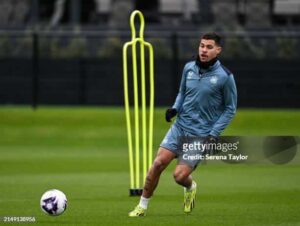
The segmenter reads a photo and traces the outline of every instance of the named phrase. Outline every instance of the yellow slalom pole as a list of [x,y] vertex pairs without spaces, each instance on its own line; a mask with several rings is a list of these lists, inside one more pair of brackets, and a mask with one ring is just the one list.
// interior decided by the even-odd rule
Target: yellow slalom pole
[[[144,26],[145,24],[143,15],[140,11],[136,10],[132,12],[130,19],[130,24],[132,36],[131,41],[124,44],[123,49],[123,70],[124,90],[125,108],[127,132],[129,156],[130,184],[130,195],[139,195],[142,191],[140,187],[140,136],[139,131],[140,133],[139,92],[139,84],[141,84],[141,116],[142,124],[141,122],[142,130],[142,160],[143,181],[145,180],[147,171],[149,169],[152,162],[153,129],[154,96],[154,57],[152,45],[144,40]],[[128,70],[127,51],[130,46],[132,49],[132,68],[134,103],[134,136],[135,134],[134,145],[135,151],[133,151],[133,139],[131,129],[130,111],[128,89]],[[149,83],[150,87],[149,89],[150,93],[149,98],[149,129],[147,129],[147,117],[146,84],[145,61],[145,46],[149,52]],[[135,19],[138,15],[140,22],[139,36],[136,38]],[[137,44],[139,44],[140,50],[140,72],[137,68]]]
[[150,83],[150,94],[149,113],[149,130],[148,135],[149,133],[148,144],[148,169],[150,169],[152,163],[153,153],[153,127],[154,109],[154,55],[152,45],[147,43],[147,45],[149,49],[149,68],[150,80],[149,85]]
[[130,112],[129,103],[129,99],[128,92],[129,94],[128,87],[128,75],[127,70],[128,72],[127,65],[127,52],[128,46],[131,44],[127,43],[126,43],[123,48],[123,74],[124,90],[125,110],[126,119],[127,133],[128,144],[129,158],[130,181],[130,188],[134,188],[135,187],[134,178],[133,156],[132,137],[131,129]]
[[133,42],[132,47],[132,55],[133,69],[134,97],[134,117],[135,121],[134,126],[135,124],[135,170],[136,168],[135,177],[135,183],[137,187],[140,187],[139,179],[140,175],[140,166],[139,143],[139,109],[138,87],[137,68],[137,64],[136,59],[137,61],[136,52],[136,42]]

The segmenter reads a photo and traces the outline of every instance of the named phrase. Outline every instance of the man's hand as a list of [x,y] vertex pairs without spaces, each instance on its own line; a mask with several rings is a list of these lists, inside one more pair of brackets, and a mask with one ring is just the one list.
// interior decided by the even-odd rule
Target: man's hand
[[165,114],[165,118],[167,122],[171,122],[171,119],[175,116],[177,115],[177,110],[174,108],[170,108],[168,109],[167,109]]
[[206,143],[217,143],[218,139],[217,137],[210,135],[209,135],[205,137],[203,142]]
[[216,151],[211,144],[216,144],[218,141],[218,137],[212,136],[213,135],[209,135],[205,137],[203,141],[203,143],[204,143],[206,147],[205,149],[205,153],[208,154],[212,155],[217,154]]

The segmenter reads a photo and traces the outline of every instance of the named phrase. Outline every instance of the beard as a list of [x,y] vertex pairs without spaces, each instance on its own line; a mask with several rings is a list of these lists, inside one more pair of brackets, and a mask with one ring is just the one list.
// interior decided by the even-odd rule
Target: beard
[[201,68],[202,69],[207,69],[215,63],[218,59],[217,57],[214,58],[210,60],[205,62],[201,61],[199,55],[197,55],[196,62],[197,66]]

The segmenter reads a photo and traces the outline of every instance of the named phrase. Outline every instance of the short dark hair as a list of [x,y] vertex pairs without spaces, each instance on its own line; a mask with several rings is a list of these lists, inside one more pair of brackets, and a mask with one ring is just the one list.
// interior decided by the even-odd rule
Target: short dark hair
[[205,33],[205,34],[201,36],[201,40],[203,39],[210,40],[214,40],[217,45],[220,46],[221,46],[222,39],[221,36],[214,32],[208,32],[210,33]]

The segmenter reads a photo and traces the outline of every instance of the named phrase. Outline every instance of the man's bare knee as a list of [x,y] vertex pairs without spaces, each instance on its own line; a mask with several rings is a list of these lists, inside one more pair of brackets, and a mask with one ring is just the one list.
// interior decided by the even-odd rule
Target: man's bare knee
[[176,182],[177,183],[181,185],[186,186],[187,181],[189,177],[192,172],[192,170],[189,166],[185,165],[177,165],[177,166],[173,174],[174,179]]
[[163,171],[163,170],[166,166],[166,164],[162,159],[158,158],[157,157],[154,161],[152,166],[155,171],[159,171],[159,172]]
[[175,157],[176,155],[170,151],[166,149],[161,147],[158,152],[157,156],[154,161],[152,167],[153,170],[157,171],[162,172]]
[[173,174],[174,179],[176,182],[176,183],[181,185],[184,184],[184,183],[189,176],[189,173],[181,171],[175,171]]

